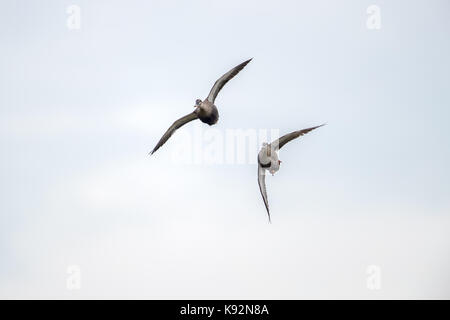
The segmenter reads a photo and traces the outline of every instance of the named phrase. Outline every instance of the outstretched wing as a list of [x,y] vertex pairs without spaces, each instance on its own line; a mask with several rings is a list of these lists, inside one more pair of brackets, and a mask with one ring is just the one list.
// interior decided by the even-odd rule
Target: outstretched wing
[[150,155],[151,155],[163,145],[172,135],[177,129],[189,122],[194,120],[198,118],[196,113],[194,112],[193,112],[179,119],[173,123],[162,137],[154,148],[150,153]]
[[321,125],[296,131],[290,133],[283,136],[278,139],[274,140],[271,144],[272,147],[276,150],[281,149],[285,144],[294,139],[304,135],[313,130],[320,127],[326,125],[324,124]]
[[219,92],[227,82],[240,72],[252,59],[250,59],[235,67],[226,73],[216,81],[209,94],[207,98],[211,103],[214,103],[216,97]]
[[258,182],[260,191],[266,208],[269,220],[270,223],[271,221],[269,207],[267,196],[265,181],[265,169],[260,166],[258,162]]

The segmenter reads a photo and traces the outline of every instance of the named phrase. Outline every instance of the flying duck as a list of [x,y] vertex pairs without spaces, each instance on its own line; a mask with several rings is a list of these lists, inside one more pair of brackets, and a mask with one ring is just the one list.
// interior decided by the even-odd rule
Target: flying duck
[[201,99],[197,99],[194,106],[195,110],[191,113],[175,121],[164,134],[154,148],[149,154],[151,155],[161,147],[172,135],[177,129],[191,121],[197,119],[211,126],[217,123],[219,116],[218,110],[214,103],[218,94],[225,84],[241,71],[252,59],[250,59],[233,68],[222,76],[216,81],[211,89],[207,98],[203,102]]
[[268,170],[273,176],[279,169],[282,162],[278,157],[277,151],[283,147],[288,142],[324,125],[324,124],[317,126],[292,132],[281,137],[277,139],[270,144],[264,142],[261,149],[258,154],[258,182],[261,194],[267,211],[268,217],[270,223],[270,214],[267,195],[265,181],[265,171]]

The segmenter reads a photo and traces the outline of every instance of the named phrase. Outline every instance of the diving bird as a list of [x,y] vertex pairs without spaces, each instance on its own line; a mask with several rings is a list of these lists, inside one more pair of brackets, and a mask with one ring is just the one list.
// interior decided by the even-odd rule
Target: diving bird
[[265,181],[265,171],[268,170],[273,176],[280,168],[282,162],[278,157],[277,151],[283,147],[288,142],[324,125],[323,123],[322,125],[317,126],[292,132],[281,137],[277,139],[270,144],[264,142],[261,149],[258,154],[258,182],[261,194],[268,214],[269,222],[271,221],[268,201],[266,188]]
[[173,123],[161,138],[155,147],[149,154],[151,155],[161,147],[172,135],[177,129],[191,121],[198,119],[203,122],[211,126],[217,123],[219,116],[218,110],[214,103],[218,94],[225,84],[240,72],[252,59],[250,59],[233,68],[218,79],[214,84],[205,100],[197,99],[194,106],[195,110],[191,113],[179,119]]

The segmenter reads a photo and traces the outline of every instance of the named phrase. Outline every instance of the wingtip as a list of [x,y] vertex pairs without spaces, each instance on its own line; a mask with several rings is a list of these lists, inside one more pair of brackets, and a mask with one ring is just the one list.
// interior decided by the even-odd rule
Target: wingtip
[[313,127],[313,129],[316,129],[323,126],[327,125],[327,123],[323,123],[323,124]]

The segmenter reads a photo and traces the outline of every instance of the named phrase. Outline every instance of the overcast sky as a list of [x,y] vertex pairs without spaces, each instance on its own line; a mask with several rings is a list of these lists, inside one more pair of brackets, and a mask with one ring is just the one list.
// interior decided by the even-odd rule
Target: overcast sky
[[[6,1],[2,1],[0,13],[0,197],[0,298],[420,298],[450,298],[450,153],[449,149],[450,125],[450,5],[448,1],[212,1],[91,1]],[[284,146],[279,158],[283,161],[279,173],[266,179],[273,224],[269,224],[257,183],[257,171],[251,151],[244,162],[219,160],[227,154],[228,133],[284,133],[324,123],[328,124]],[[232,67],[253,56],[251,63],[222,89],[216,100],[221,117],[214,128],[197,121],[187,124],[150,158],[147,154],[174,120],[192,111],[196,98],[205,98],[215,80]],[[371,29],[375,18],[366,9],[373,4],[379,11],[380,28]],[[76,271],[79,286],[71,287],[71,269]],[[186,153],[198,156],[201,161],[186,161]],[[265,139],[247,145],[256,150]],[[211,149],[217,158],[209,159]]]

